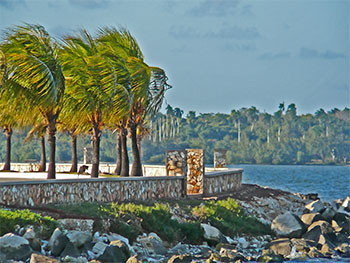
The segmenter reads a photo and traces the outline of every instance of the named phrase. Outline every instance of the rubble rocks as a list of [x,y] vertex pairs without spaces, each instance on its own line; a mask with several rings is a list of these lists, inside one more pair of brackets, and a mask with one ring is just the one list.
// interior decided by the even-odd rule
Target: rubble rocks
[[9,259],[16,260],[25,260],[29,258],[32,252],[32,250],[29,244],[28,240],[20,236],[16,235],[12,233],[8,233],[1,237],[0,238],[0,262],[4,262],[4,261]]

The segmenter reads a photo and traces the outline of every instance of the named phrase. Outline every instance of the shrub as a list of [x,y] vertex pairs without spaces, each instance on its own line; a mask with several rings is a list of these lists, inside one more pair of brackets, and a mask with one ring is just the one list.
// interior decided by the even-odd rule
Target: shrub
[[46,216],[41,216],[40,214],[34,213],[28,210],[10,210],[0,209],[0,234],[1,236],[7,233],[15,231],[15,226],[18,225],[22,227],[29,225],[33,225],[37,233],[43,238],[48,238],[57,226],[58,228],[58,222],[54,219],[50,217]]

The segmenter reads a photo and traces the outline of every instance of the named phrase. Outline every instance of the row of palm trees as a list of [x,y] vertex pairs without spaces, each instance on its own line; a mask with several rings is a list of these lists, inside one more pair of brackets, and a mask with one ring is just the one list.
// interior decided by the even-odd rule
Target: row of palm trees
[[[45,133],[39,131],[46,131],[49,145],[49,156],[48,179],[55,179],[55,160],[56,134],[57,130],[67,131],[72,136],[72,172],[77,171],[76,140],[78,135],[82,133],[90,133],[93,151],[91,177],[98,177],[99,165],[100,140],[103,129],[110,129],[115,131],[117,135],[117,168],[115,172],[122,176],[142,176],[142,170],[140,154],[140,141],[143,135],[147,134],[147,123],[159,110],[162,104],[165,93],[170,87],[167,83],[167,76],[161,68],[149,66],[145,63],[143,54],[136,40],[127,30],[108,27],[100,29],[95,37],[85,30],[80,30],[77,34],[68,36],[59,41],[54,40],[41,25],[26,24],[9,28],[4,34],[0,47],[0,121],[3,127],[8,127],[7,131],[12,134],[13,127],[25,127],[32,126],[31,134],[37,133],[39,137],[44,138]],[[128,134],[131,136],[133,160],[131,173],[129,173],[129,161],[126,142]],[[10,154],[5,160],[10,162]],[[4,170],[11,167],[5,165]]]

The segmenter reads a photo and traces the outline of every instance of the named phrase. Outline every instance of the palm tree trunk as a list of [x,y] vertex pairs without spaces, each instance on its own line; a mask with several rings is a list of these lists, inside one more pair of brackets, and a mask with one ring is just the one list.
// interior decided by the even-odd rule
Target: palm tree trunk
[[3,170],[8,171],[10,170],[11,162],[11,140],[12,134],[13,132],[11,127],[6,127],[5,131],[5,135],[7,140],[6,147],[6,156],[5,163],[3,169]]
[[44,135],[40,137],[41,147],[41,158],[39,166],[39,172],[45,172],[46,170],[46,159],[45,142],[45,135]]
[[56,120],[49,120],[49,124],[47,129],[48,135],[49,151],[50,149],[49,158],[49,162],[47,179],[56,179],[55,161],[56,141],[56,136],[55,138],[56,130]]
[[120,175],[121,173],[122,157],[122,141],[121,136],[118,132],[117,135],[117,140],[116,149],[117,153],[116,168],[114,172],[115,174]]
[[91,178],[98,178],[99,172],[99,160],[100,142],[100,137],[101,133],[98,127],[96,126],[94,127],[93,127],[92,146],[93,150],[92,157],[92,165]]
[[133,160],[132,165],[131,176],[141,176],[143,175],[142,171],[142,167],[140,153],[137,141],[137,134],[136,130],[137,130],[135,125],[134,125],[130,128],[131,134],[132,148],[132,152]]
[[121,170],[120,175],[125,177],[128,176],[129,176],[129,160],[127,146],[127,131],[126,129],[122,129],[121,134],[121,158],[122,162],[121,163]]
[[78,162],[77,157],[77,135],[73,134],[71,134],[72,140],[72,163],[70,171],[72,173],[78,172],[77,171]]

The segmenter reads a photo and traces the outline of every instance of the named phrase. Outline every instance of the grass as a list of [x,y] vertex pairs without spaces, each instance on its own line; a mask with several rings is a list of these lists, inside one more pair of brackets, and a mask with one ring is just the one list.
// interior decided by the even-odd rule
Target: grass
[[10,210],[0,209],[0,234],[1,236],[9,232],[14,232],[18,224],[20,227],[24,227],[28,225],[33,225],[36,233],[43,238],[48,238],[52,233],[57,226],[58,228],[58,222],[54,219],[50,217],[46,216],[41,216],[40,214],[34,213],[26,209],[24,210]]

